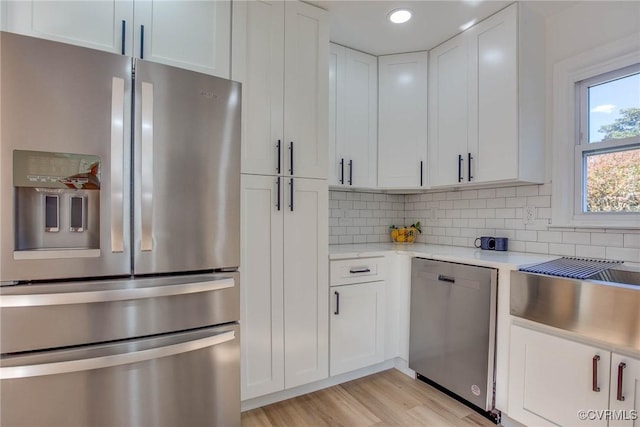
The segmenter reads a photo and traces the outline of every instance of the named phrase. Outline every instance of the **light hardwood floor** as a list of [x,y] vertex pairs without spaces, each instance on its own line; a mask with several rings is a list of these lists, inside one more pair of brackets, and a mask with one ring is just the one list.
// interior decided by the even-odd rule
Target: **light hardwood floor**
[[482,426],[491,427],[496,425],[472,410],[421,381],[414,380],[394,369],[392,369],[343,384],[242,413],[242,427],[327,426],[403,426]]

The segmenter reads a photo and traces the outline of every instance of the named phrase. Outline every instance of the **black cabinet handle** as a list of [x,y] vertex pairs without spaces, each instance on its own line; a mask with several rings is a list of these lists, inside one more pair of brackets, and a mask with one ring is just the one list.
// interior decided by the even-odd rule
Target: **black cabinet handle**
[[334,315],[339,315],[339,301],[340,301],[339,297],[339,293],[338,291],[334,291],[334,295],[336,296],[336,309],[334,313]]
[[623,371],[626,367],[626,363],[622,362],[618,365],[618,376],[617,391],[617,395],[616,399],[619,401],[625,401],[625,398],[622,393],[623,393]]
[[359,267],[361,268],[356,267],[349,270],[350,273],[352,274],[363,273],[367,273],[371,271],[370,268],[366,267]]
[[294,173],[294,164],[293,166],[294,160],[294,144],[292,140],[290,143],[289,149],[290,153],[290,166],[289,171],[292,176]]
[[140,32],[140,59],[144,59],[144,25],[141,25]]
[[290,211],[294,212],[294,182],[293,178],[291,178],[289,183],[290,189],[290,204],[289,202]]
[[349,183],[350,187],[352,185],[353,167],[353,160],[349,160]]
[[422,188],[423,184],[423,161],[420,161],[420,185]]
[[342,158],[340,162],[341,170],[341,174],[340,183],[343,184],[344,184],[344,158]]
[[277,189],[277,193],[276,206],[278,211],[282,210],[281,209],[281,188],[280,190],[281,184],[281,177],[277,177],[276,182]]
[[126,25],[126,21],[124,20],[122,20],[121,29],[121,54],[124,55],[125,55],[125,43]]
[[278,140],[277,143],[277,166],[276,171],[279,175],[281,172],[281,140]]
[[454,278],[447,276],[443,275],[439,275],[438,278],[439,281],[442,281],[450,283],[455,283],[455,278]]
[[462,155],[458,155],[458,182],[462,182],[463,179],[462,174],[462,163],[463,159]]
[[596,392],[600,392],[600,388],[598,385],[598,363],[600,359],[600,355],[595,355],[592,360],[592,391]]
[[470,182],[473,177],[472,178],[471,169],[472,169],[471,162],[473,158],[471,155],[471,153],[468,153],[468,181]]

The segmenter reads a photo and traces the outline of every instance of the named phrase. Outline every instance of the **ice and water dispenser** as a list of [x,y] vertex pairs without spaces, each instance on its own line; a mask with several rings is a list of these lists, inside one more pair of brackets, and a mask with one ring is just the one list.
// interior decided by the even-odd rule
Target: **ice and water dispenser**
[[76,154],[13,150],[13,179],[15,203],[15,251],[86,249],[100,249],[99,227],[100,199],[100,160],[98,156]]

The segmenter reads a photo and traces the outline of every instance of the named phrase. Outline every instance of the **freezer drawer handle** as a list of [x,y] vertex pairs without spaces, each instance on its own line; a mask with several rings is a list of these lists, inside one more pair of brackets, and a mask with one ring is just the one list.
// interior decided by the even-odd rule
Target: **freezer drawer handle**
[[181,354],[221,344],[235,339],[235,331],[228,331],[217,335],[197,340],[134,352],[106,356],[87,359],[41,364],[0,368],[0,380],[13,379],[70,373],[130,364]]
[[281,140],[278,140],[277,143],[277,160],[276,173],[279,174],[281,173]]
[[353,268],[352,268],[348,271],[352,274],[365,273],[371,272],[370,268],[366,267],[355,267]]
[[124,20],[122,20],[121,27],[121,54],[124,55],[125,55],[125,41],[126,25],[126,21]]
[[618,365],[617,393],[617,395],[616,399],[619,401],[625,401],[625,397],[623,395],[623,371],[626,367],[626,363],[622,362]]
[[114,253],[119,253],[124,251],[124,217],[123,202],[125,197],[124,192],[123,178],[124,168],[124,104],[125,82],[123,78],[113,77],[112,82],[111,131],[111,151],[110,168],[111,190],[110,205],[111,225],[110,229],[111,245],[111,251]]
[[154,166],[153,155],[154,138],[153,131],[153,108],[154,100],[153,85],[142,81],[141,86],[141,187],[141,198],[140,202],[141,210],[141,251],[153,251],[153,245],[152,234],[153,224],[153,170]]
[[79,292],[21,295],[4,295],[0,300],[0,308],[78,304],[107,302],[173,296],[204,292],[215,291],[235,287],[235,282],[232,277],[219,280],[197,282],[153,287],[131,288],[86,292]]
[[144,59],[144,25],[141,25],[140,32],[140,59]]
[[595,355],[592,360],[592,391],[596,392],[600,392],[600,388],[598,385],[598,362],[600,361],[600,357],[599,355]]
[[336,309],[334,313],[334,315],[339,315],[339,310],[340,296],[338,291],[334,291],[334,295],[336,296]]
[[455,283],[455,278],[453,278],[448,276],[442,275],[438,275],[438,280],[441,281],[451,283]]

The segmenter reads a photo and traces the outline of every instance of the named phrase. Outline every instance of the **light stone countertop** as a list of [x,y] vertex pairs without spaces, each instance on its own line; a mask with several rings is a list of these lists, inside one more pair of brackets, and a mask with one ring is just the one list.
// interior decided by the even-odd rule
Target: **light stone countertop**
[[559,258],[558,256],[507,251],[492,251],[463,247],[415,243],[405,244],[383,243],[371,243],[367,244],[329,245],[329,259],[334,260],[380,256],[391,252],[445,261],[455,262],[502,269],[516,270],[524,266],[537,264]]

